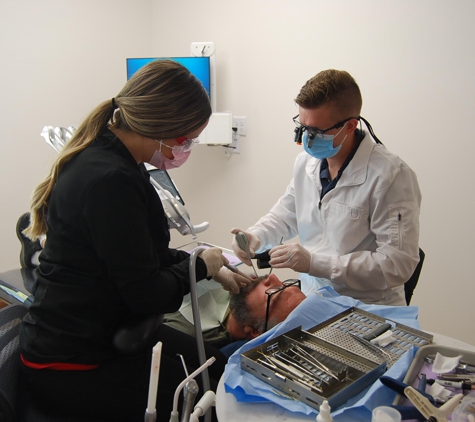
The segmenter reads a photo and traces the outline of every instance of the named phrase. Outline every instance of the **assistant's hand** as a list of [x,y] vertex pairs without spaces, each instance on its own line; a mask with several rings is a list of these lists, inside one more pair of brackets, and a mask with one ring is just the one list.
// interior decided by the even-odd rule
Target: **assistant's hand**
[[[235,235],[239,232],[243,232],[245,235],[248,241],[251,257],[255,256],[255,251],[260,247],[260,241],[256,235],[251,232],[244,231],[237,228],[232,228],[231,233]],[[244,263],[249,266],[253,265],[247,257],[246,252],[242,250],[239,246],[238,242],[236,240],[236,236],[233,236],[232,245],[231,245],[235,255]]]
[[218,273],[213,276],[214,280],[222,285],[223,289],[238,295],[240,288],[245,286],[251,282],[246,278],[232,272],[226,268],[222,268]]
[[289,244],[279,245],[271,249],[269,253],[271,259],[268,264],[275,268],[290,268],[298,272],[305,273],[309,273],[310,268],[311,253],[299,244],[295,243],[291,243]]
[[207,276],[210,277],[215,275],[220,270],[222,266],[229,263],[228,259],[222,254],[222,250],[216,247],[212,247],[205,250],[198,255],[200,257],[203,259],[207,268]]

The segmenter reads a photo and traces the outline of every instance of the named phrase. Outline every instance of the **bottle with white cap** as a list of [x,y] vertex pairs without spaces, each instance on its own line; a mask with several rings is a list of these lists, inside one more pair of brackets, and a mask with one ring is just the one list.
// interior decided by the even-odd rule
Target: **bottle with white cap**
[[331,408],[329,405],[327,400],[324,400],[322,404],[320,405],[319,409],[319,413],[316,418],[316,422],[331,422],[333,421],[333,417],[331,415]]

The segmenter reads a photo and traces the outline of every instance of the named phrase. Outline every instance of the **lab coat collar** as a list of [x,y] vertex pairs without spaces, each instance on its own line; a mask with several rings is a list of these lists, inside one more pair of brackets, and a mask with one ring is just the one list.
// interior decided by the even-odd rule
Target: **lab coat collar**
[[[349,186],[360,185],[364,183],[367,177],[368,168],[370,157],[374,147],[377,145],[368,132],[366,132],[365,136],[361,142],[353,158],[343,172],[338,182],[337,186]],[[311,157],[307,163],[306,168],[307,174],[313,179],[319,179],[322,160]]]

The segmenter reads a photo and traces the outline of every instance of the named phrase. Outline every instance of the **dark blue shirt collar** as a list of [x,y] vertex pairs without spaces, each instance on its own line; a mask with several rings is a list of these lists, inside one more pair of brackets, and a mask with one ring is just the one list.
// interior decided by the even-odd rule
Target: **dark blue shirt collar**
[[365,135],[364,131],[359,130],[361,129],[355,129],[355,144],[351,152],[339,170],[337,175],[332,181],[328,168],[328,163],[327,159],[323,159],[321,163],[320,172],[320,178],[322,187],[322,191],[321,198],[328,192],[333,189],[336,185],[346,167],[347,167],[354,156],[359,146]]

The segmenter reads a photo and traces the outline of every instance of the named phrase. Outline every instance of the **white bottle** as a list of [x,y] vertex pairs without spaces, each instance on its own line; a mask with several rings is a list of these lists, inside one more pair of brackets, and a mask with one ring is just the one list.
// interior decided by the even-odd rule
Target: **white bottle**
[[331,422],[333,421],[333,417],[331,415],[331,408],[329,405],[327,400],[324,400],[322,404],[320,405],[319,409],[319,413],[316,418],[316,422]]

